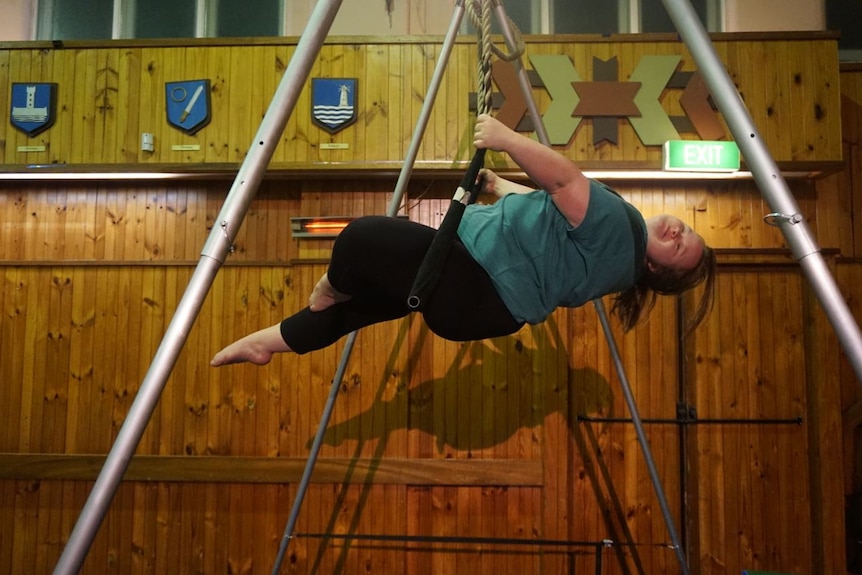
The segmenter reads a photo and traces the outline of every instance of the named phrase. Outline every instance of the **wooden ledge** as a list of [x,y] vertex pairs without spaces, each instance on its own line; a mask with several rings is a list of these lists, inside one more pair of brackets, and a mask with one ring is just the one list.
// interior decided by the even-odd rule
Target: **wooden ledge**
[[[426,486],[501,486],[538,487],[542,485],[542,461],[526,460],[450,459],[386,459],[318,458],[310,482],[320,484],[336,483]],[[302,458],[207,456],[134,456],[124,477],[124,481],[234,483],[295,483],[300,481],[307,460]],[[0,454],[0,479],[15,480],[95,480],[106,459],[105,455],[28,454]]]

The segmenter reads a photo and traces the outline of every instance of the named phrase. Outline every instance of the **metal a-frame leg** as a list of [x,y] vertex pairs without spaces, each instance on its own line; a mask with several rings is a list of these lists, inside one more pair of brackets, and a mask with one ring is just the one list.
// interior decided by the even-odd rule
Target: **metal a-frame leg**
[[[457,0],[449,28],[442,47],[414,132],[413,137],[397,181],[395,191],[386,212],[387,217],[395,217],[399,209],[402,197],[410,178],[435,100],[451,54],[465,10],[464,0]],[[272,575],[278,575],[288,546],[293,537],[300,510],[316,463],[325,433],[332,415],[339,388],[353,349],[358,332],[353,331],[347,337],[340,361],[335,374],[319,425],[311,446],[309,456],[301,478],[272,569]]]
[[719,58],[710,39],[696,13],[688,0],[662,0],[675,26],[694,59],[721,113],[727,122],[734,138],[752,172],[759,189],[772,210],[771,219],[777,223],[825,311],[853,368],[858,382],[862,385],[862,334],[815,242],[783,177],[753,122],[733,82]]
[[179,304],[132,405],[54,570],[57,575],[72,575],[79,572],[82,565],[143,433],[215,277],[229,251],[271,159],[313,64],[341,4],[341,0],[319,0],[300,40],[226,199],[201,254],[201,259]]

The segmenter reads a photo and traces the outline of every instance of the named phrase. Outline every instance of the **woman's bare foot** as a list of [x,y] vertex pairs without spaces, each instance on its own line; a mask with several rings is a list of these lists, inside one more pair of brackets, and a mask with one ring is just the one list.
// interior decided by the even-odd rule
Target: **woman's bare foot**
[[337,303],[348,301],[352,297],[335,290],[329,282],[327,274],[324,274],[320,279],[313,290],[309,298],[309,309],[314,312],[322,311]]
[[275,353],[292,351],[281,337],[280,323],[268,328],[252,333],[229,345],[215,355],[211,361],[211,366],[216,367],[231,364],[248,362],[258,365],[264,365],[270,362],[273,354]]

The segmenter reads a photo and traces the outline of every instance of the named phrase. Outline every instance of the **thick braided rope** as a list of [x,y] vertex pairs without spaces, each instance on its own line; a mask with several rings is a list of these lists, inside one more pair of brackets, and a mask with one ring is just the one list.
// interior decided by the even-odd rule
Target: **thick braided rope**
[[477,110],[478,114],[489,113],[492,108],[492,80],[491,57],[491,43],[490,4],[489,0],[481,0],[480,9],[479,48],[480,59],[478,69],[479,67]]
[[498,48],[491,40],[491,7],[494,0],[472,0],[467,3],[468,13],[472,23],[478,34],[479,54],[477,102],[477,110],[478,114],[487,113],[492,109],[492,80],[491,57],[495,55],[505,61],[512,61],[519,58],[523,55],[525,48],[520,32],[515,24],[507,17],[509,28],[513,34],[515,45],[515,52],[507,53]]

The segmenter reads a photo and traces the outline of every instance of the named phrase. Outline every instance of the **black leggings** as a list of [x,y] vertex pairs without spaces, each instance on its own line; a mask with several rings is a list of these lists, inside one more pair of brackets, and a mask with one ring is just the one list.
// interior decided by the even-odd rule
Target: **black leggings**
[[[353,331],[372,324],[404,317],[412,311],[406,302],[417,271],[435,233],[433,228],[401,219],[379,216],[368,216],[356,220],[343,230],[334,244],[328,275],[331,285],[339,292],[352,296],[351,300],[336,304],[322,311],[312,312],[307,307],[282,322],[280,327],[283,340],[294,352],[305,353],[326,347]],[[455,341],[469,341],[512,334],[524,325],[514,319],[498,295],[487,273],[469,254],[462,244],[456,240],[447,259],[439,282],[431,297],[425,303],[422,313],[429,328],[440,337]]]

